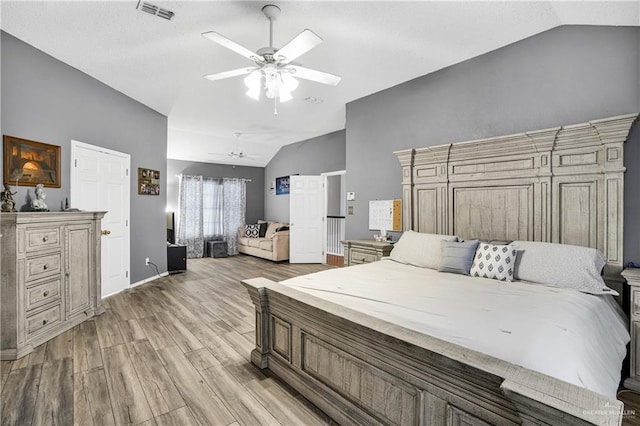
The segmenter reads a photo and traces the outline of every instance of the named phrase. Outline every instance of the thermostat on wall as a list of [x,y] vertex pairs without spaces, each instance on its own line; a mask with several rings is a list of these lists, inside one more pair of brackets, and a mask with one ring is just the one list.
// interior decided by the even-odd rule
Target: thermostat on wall
[[347,192],[347,201],[355,201],[355,192]]

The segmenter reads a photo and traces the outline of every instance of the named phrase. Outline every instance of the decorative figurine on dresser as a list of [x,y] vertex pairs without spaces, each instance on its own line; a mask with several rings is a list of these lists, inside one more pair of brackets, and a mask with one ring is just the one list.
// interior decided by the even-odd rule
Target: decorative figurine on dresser
[[0,360],[14,360],[29,354],[37,346],[70,329],[76,325],[105,311],[101,305],[101,220],[106,212],[45,212],[1,213],[0,218],[0,232],[2,239],[0,285]]
[[46,204],[43,200],[46,198],[46,194],[44,192],[44,184],[37,184],[34,191],[36,198],[31,201],[31,210],[38,212],[47,212],[49,211]]
[[4,182],[4,190],[1,192],[0,197],[1,206],[0,209],[1,212],[16,212],[15,206],[15,202],[13,199],[13,195],[17,194],[17,192],[12,193],[10,188],[8,184]]

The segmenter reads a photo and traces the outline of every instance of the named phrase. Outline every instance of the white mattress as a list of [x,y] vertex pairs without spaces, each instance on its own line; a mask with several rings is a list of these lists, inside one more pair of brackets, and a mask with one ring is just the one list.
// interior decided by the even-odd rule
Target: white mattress
[[608,396],[615,397],[620,379],[621,365],[626,353],[626,345],[630,340],[625,315],[611,296],[595,296],[574,291],[520,282],[506,283],[493,280],[439,272],[434,270],[406,265],[386,259],[378,262],[344,268],[334,269],[285,280],[283,284],[367,314],[498,358],[523,367],[554,377]]

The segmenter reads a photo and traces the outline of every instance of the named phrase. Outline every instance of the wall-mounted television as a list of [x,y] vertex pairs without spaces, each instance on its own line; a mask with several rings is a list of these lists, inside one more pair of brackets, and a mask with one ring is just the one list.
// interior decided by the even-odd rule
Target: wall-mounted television
[[167,231],[167,242],[171,244],[175,244],[175,216],[174,212],[167,212],[166,214],[167,226],[166,225]]

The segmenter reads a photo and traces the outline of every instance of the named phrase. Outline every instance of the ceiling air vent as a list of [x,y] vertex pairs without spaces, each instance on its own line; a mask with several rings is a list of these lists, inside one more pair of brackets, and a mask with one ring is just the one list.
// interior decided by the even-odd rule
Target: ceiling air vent
[[304,100],[312,104],[319,104],[325,101],[322,99],[311,96],[307,96],[309,97],[304,98]]
[[170,20],[174,17],[175,13],[146,2],[139,1],[136,8],[140,10],[148,13],[165,19]]

